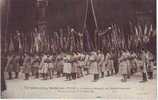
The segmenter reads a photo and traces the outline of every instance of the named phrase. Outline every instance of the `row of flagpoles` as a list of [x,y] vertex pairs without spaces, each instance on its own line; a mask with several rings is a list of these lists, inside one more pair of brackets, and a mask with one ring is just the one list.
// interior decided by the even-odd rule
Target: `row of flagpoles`
[[[82,34],[74,31],[75,30],[70,30],[66,33],[60,33],[54,32],[53,35],[47,34],[37,33],[39,32],[23,33],[17,32],[11,36],[6,47],[6,51],[9,52],[13,51],[24,52],[48,52],[55,52],[53,53],[60,51],[76,51],[74,50],[81,51],[79,50],[83,51],[84,50],[83,45],[84,43]],[[126,49],[132,49],[143,48],[144,45],[149,42],[150,37],[154,35],[155,34],[156,35],[154,29],[153,31],[153,26],[152,24],[148,25],[146,24],[143,26],[140,24],[135,25],[130,22],[129,21],[130,31],[131,32],[126,35],[125,35],[124,31],[120,28],[118,24],[112,24],[111,27],[111,31],[105,36],[100,36],[103,37],[101,41],[102,41],[102,46],[99,48],[97,49],[108,49],[108,50],[121,48]]]

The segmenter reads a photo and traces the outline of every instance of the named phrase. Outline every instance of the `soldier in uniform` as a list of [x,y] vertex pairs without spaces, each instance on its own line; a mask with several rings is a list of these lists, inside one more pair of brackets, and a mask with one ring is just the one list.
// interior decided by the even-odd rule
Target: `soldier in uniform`
[[50,62],[48,58],[50,57],[46,55],[45,54],[43,60],[44,58],[44,60],[42,68],[43,78],[45,80],[49,79],[48,78],[48,74],[49,64]]
[[55,71],[55,64],[56,66],[55,61],[55,56],[53,55],[54,56],[50,55],[48,58],[48,64],[49,68],[48,68],[50,79],[52,79]]
[[128,70],[127,78],[129,79],[131,75],[131,69],[130,56],[131,55],[129,51],[127,49],[125,52],[127,57],[126,61],[127,65],[127,72]]
[[56,62],[55,60],[56,66],[55,64],[56,68],[55,69],[57,73],[57,77],[61,77],[62,74],[63,76],[63,66],[64,62],[62,56],[59,54],[56,58]]
[[98,63],[98,67],[100,70],[101,74],[101,78],[105,77],[104,76],[105,69],[104,62],[104,54],[102,52],[98,51],[97,61]]
[[19,78],[18,77],[20,70],[20,55],[18,54],[14,56],[13,61],[13,69],[15,73],[15,78]]
[[105,65],[107,73],[107,76],[109,76],[113,74],[114,69],[114,65],[112,57],[112,54],[108,52],[107,53],[105,59],[105,63],[106,61]]
[[89,73],[90,64],[89,59],[89,54],[87,54],[89,53],[85,54],[85,59],[84,63],[85,61],[84,71],[86,71],[86,75],[90,74]]
[[5,76],[4,78],[4,73],[7,62],[7,57],[6,57],[4,52],[2,50],[1,61],[1,98],[5,97],[5,90],[7,89],[6,85]]
[[25,53],[25,56],[23,64],[24,68],[25,80],[28,80],[30,75],[31,69],[31,58],[29,54],[27,53]]
[[84,75],[83,74],[85,73],[83,73],[85,65],[84,59],[85,61],[85,55],[81,53],[80,54],[79,64],[80,72],[80,76],[83,77]]
[[8,71],[9,80],[12,79],[13,65],[13,61],[14,57],[10,52],[7,58],[7,62],[6,67],[5,69],[7,73]]
[[142,50],[141,58],[143,62],[142,75],[142,81],[139,82],[146,82],[148,77],[147,68],[149,61],[149,57],[147,51],[148,50]]
[[73,53],[72,62],[72,73],[71,71],[72,79],[76,80],[74,79],[76,79],[77,71],[77,66],[78,64],[77,59],[78,61],[77,54],[75,53]]
[[153,69],[154,65],[154,58],[151,52],[149,50],[148,53],[149,58],[147,70],[148,76],[149,79],[153,79],[153,73],[154,67]]
[[67,54],[66,56],[65,54],[64,61],[64,65],[63,72],[64,72],[66,76],[66,80],[71,80],[71,73],[72,67],[71,62],[70,58],[71,60],[71,56]]
[[39,72],[40,60],[39,56],[36,54],[34,57],[34,59],[32,65],[33,71],[33,75],[35,75],[35,78],[39,78]]
[[128,57],[128,56],[125,51],[126,50],[122,50],[121,53],[121,57],[119,59],[119,72],[123,77],[124,78],[120,80],[123,82],[126,82],[127,81],[128,67],[127,61]]
[[137,67],[136,60],[137,56],[135,52],[133,51],[132,50],[130,59],[131,67],[131,74],[135,73],[137,71]]
[[91,52],[91,55],[89,61],[90,59],[90,71],[94,76],[94,82],[96,82],[98,80],[99,76],[99,70],[97,64],[97,56],[96,52]]

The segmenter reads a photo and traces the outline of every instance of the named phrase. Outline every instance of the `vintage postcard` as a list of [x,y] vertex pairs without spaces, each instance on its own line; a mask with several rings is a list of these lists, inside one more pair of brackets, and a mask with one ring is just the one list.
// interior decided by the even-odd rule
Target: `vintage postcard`
[[1,98],[39,98],[62,99],[97,99],[120,100],[156,100],[157,79],[156,44],[156,0],[0,0],[1,10],[1,56]]

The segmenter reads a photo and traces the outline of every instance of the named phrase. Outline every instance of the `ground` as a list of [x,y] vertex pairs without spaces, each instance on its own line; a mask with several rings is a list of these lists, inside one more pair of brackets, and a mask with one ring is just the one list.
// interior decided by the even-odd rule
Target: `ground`
[[65,77],[60,78],[56,78],[49,80],[33,79],[33,78],[29,80],[23,80],[23,74],[20,75],[20,79],[8,80],[6,81],[7,85],[7,89],[6,94],[7,94],[7,98],[98,98],[123,99],[127,99],[127,98],[132,100],[136,99],[143,100],[155,100],[156,94],[156,75],[154,75],[154,79],[152,80],[148,80],[148,82],[142,83],[138,82],[141,80],[141,75],[142,74],[138,73],[134,75],[125,83],[120,82],[121,76],[119,75],[115,75],[111,77],[107,77],[101,78],[96,82],[92,82],[93,77],[94,76],[90,75],[80,78],[76,80],[69,81],[65,81]]

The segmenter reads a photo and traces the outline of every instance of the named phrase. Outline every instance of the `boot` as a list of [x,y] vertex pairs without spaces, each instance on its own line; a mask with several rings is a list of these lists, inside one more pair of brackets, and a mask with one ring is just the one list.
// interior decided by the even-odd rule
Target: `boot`
[[125,74],[123,75],[123,79],[120,80],[123,82],[127,82],[127,78]]
[[69,74],[69,80],[71,80],[71,74]]
[[15,77],[17,80],[19,73],[18,72],[15,72]]
[[66,74],[66,80],[68,80],[68,74],[66,72],[65,76]]
[[36,78],[39,78],[39,73],[36,73]]
[[111,75],[113,75],[113,70],[111,70]]
[[142,75],[142,81],[139,81],[142,83],[147,81],[147,78],[146,73],[143,72]]
[[153,72],[149,72],[149,79],[153,79]]
[[107,77],[111,75],[110,74],[108,70],[107,73]]
[[25,73],[25,79],[23,80],[28,80],[29,76],[28,77],[28,73]]
[[101,72],[101,78],[105,77],[104,76],[104,72]]
[[10,72],[8,72],[9,80],[13,79],[12,78],[12,73]]
[[96,80],[96,74],[94,74],[94,83]]
[[99,74],[96,74],[96,80],[99,80]]

